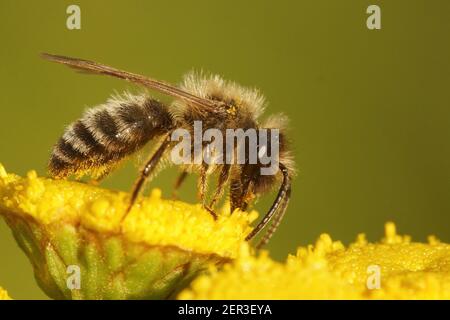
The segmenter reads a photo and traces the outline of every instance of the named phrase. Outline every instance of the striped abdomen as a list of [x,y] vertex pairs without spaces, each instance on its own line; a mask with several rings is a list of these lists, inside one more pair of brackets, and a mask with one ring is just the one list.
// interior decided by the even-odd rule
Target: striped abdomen
[[122,97],[109,99],[106,104],[87,110],[83,117],[70,125],[53,149],[49,164],[49,172],[53,177],[63,178],[73,174],[80,175],[84,174],[99,175],[103,174],[110,168],[119,161],[143,147],[149,140],[166,132],[172,127],[172,119],[165,105],[158,101],[145,96],[135,96],[127,94]]

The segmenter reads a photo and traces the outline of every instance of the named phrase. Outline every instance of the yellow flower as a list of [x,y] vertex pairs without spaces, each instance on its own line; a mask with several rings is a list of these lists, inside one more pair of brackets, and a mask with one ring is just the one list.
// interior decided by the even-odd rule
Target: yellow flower
[[368,243],[362,234],[358,236],[356,241],[347,248],[340,242],[334,241],[326,234],[321,235],[315,245],[299,248],[296,255],[290,255],[285,263],[274,262],[265,251],[256,257],[250,255],[244,245],[240,257],[233,262],[224,266],[221,271],[213,267],[208,275],[201,275],[192,283],[190,288],[183,291],[177,298],[182,299],[450,299],[450,245],[442,243],[431,236],[427,244],[411,242],[410,237],[397,235],[394,223],[387,223],[385,228],[386,236],[378,243]]
[[11,300],[11,299],[6,291],[7,290],[4,290],[1,286],[0,288],[0,300]]
[[[220,264],[236,256],[241,245],[251,229],[249,225],[257,216],[256,211],[250,215],[239,211],[230,216],[225,208],[217,221],[199,205],[191,205],[178,201],[162,200],[160,189],[153,190],[150,197],[141,199],[122,222],[128,203],[128,194],[102,189],[91,185],[63,180],[55,180],[38,177],[33,170],[24,178],[9,173],[0,164],[0,213],[11,228],[18,243],[32,262],[37,280],[46,293],[52,298],[79,299],[117,299],[168,298],[187,283],[209,263]],[[80,290],[76,280],[77,270],[80,271]]]

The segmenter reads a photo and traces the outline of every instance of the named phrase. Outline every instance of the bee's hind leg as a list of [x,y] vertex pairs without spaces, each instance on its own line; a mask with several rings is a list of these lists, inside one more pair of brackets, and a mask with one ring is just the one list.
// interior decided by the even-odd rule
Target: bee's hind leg
[[124,215],[121,220],[122,222],[126,218],[142,189],[146,181],[154,170],[161,159],[163,155],[170,143],[170,138],[169,140],[170,135],[168,135],[145,165],[142,170],[139,177],[136,181],[133,187],[130,200],[129,205]]

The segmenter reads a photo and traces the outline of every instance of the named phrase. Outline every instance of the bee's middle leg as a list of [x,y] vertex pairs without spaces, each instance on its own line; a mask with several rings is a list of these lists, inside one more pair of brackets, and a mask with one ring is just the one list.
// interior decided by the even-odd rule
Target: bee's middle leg
[[217,214],[206,204],[206,200],[207,180],[207,175],[208,165],[206,164],[202,164],[200,171],[200,176],[198,182],[198,190],[199,188],[198,196],[200,199],[202,203],[203,208],[211,214],[216,221],[218,217]]
[[214,206],[219,199],[221,195],[222,195],[224,191],[224,187],[228,180],[231,166],[229,164],[225,164],[222,169],[219,176],[217,186],[209,205],[210,208],[214,208]]
[[185,170],[183,170],[179,175],[176,180],[174,186],[174,188],[172,194],[172,199],[178,199],[178,191],[181,186],[187,177],[188,176],[188,172]]

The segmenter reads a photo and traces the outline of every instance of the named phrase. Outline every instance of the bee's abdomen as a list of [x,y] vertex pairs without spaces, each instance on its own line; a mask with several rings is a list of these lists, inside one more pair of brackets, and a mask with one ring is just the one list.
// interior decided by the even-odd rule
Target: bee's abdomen
[[70,125],[53,149],[49,164],[49,171],[52,176],[59,177],[66,177],[72,174],[85,173],[89,174],[100,167],[106,167],[116,163],[139,149],[151,139],[167,131],[172,126],[172,119],[165,105],[153,99],[147,97],[126,95],[125,97],[111,99],[105,104],[88,110],[83,117]]

